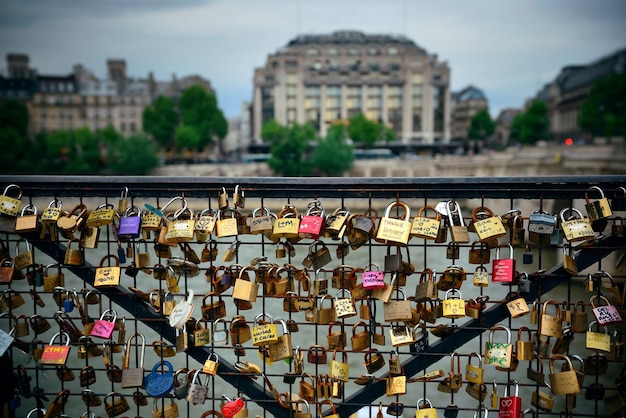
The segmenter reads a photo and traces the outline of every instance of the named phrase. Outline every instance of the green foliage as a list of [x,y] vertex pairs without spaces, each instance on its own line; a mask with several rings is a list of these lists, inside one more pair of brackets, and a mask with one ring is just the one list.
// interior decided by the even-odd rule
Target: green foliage
[[511,126],[511,138],[515,139],[524,144],[534,144],[538,141],[548,139],[549,133],[549,121],[546,103],[540,100],[535,100],[526,111],[517,115],[514,119]]
[[158,144],[165,147],[171,147],[174,142],[174,133],[179,120],[174,100],[168,97],[158,96],[152,104],[144,109],[143,114],[143,128],[144,132],[151,134]]
[[0,153],[0,172],[6,174],[28,172],[29,160],[29,155],[37,155],[37,153],[32,154],[34,150],[29,147],[29,140],[16,129],[10,126],[4,126],[0,128],[0,149],[3,149]]
[[304,155],[308,148],[309,142],[315,138],[315,131],[310,124],[295,124],[286,129],[287,135],[283,137],[277,137],[272,143],[270,152],[272,156],[268,161],[268,165],[278,174],[284,176],[306,176],[311,174],[311,165],[307,155]]
[[348,135],[356,143],[361,143],[366,147],[371,147],[375,142],[380,140],[389,141],[396,139],[395,132],[384,125],[368,119],[362,114],[359,114],[349,119]]
[[198,148],[200,144],[200,137],[197,131],[193,127],[186,125],[180,125],[176,130],[175,139],[176,137],[175,143],[176,147],[180,149],[187,148]]
[[8,100],[0,104],[0,129],[5,128],[13,128],[16,132],[18,134],[25,137],[27,134],[29,119],[27,106],[22,103],[14,100]]
[[337,125],[330,128],[326,138],[318,139],[312,126],[308,123],[303,125],[297,124],[287,127],[281,125],[273,119],[264,124],[261,135],[264,141],[271,142],[271,158],[267,161],[270,168],[279,175],[286,176],[306,176],[310,175],[339,176],[351,168],[354,160],[351,145],[347,144],[346,131],[343,125]]
[[470,127],[467,134],[468,139],[472,139],[479,140],[483,141],[492,136],[495,130],[495,122],[491,118],[488,111],[485,109],[479,111],[472,117]]
[[346,142],[345,128],[341,124],[330,128],[327,134],[326,138],[321,138],[313,152],[311,160],[317,174],[328,176],[341,176],[352,167],[354,160],[353,147]]
[[217,100],[214,94],[208,94],[201,86],[195,85],[184,90],[180,98],[179,107],[181,118],[181,123],[195,129],[199,138],[198,148],[202,148],[208,144],[223,140],[226,136],[228,132],[228,124],[222,112],[217,105]]
[[263,141],[267,142],[272,143],[277,140],[283,140],[287,138],[289,134],[289,128],[286,127],[279,124],[275,119],[271,119],[271,120],[265,123],[262,128],[261,135]]
[[109,148],[108,166],[112,174],[121,175],[143,175],[147,174],[154,168],[158,166],[159,162],[156,156],[157,152],[156,145],[146,137],[142,135],[135,135],[121,140],[118,147],[113,148]]
[[581,107],[578,117],[578,123],[580,128],[589,132],[595,136],[626,136],[626,74],[614,74],[596,82]]

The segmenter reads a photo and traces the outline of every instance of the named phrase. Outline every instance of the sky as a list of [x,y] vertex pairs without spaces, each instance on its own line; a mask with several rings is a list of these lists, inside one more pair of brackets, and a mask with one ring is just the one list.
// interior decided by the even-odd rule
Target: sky
[[175,73],[178,77],[197,74],[209,79],[217,93],[218,103],[228,118],[239,116],[243,102],[251,101],[254,69],[264,66],[268,56],[301,34],[326,34],[340,30],[357,30],[369,34],[404,35],[448,65],[451,71],[451,89],[456,92],[471,84],[483,90],[487,97],[493,118],[506,107],[520,107],[547,83],[553,80],[564,66],[589,63],[626,47],[626,0],[445,0],[435,1],[401,0],[166,0],[0,0],[0,71],[6,75],[6,53],[24,53],[29,55],[31,66],[41,74],[62,75],[71,73],[73,65],[82,64],[100,78],[106,77],[106,59],[126,59],[128,76],[144,78],[152,71],[157,80],[170,80]]

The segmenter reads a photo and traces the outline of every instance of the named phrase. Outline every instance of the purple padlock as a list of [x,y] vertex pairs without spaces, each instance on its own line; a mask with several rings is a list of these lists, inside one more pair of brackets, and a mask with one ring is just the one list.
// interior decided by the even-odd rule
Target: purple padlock
[[141,220],[141,209],[136,206],[130,206],[126,211],[123,217],[121,217],[117,233],[119,241],[127,241],[138,238],[140,234]]

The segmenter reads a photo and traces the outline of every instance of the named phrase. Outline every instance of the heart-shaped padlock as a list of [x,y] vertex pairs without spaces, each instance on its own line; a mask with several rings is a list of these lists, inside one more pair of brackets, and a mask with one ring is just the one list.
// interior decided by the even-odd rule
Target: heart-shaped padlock
[[[164,397],[174,388],[174,378],[173,367],[170,362],[162,360],[156,363],[153,367],[151,372],[144,379],[144,387],[148,395],[155,397]],[[161,372],[157,370],[160,368],[166,368],[168,369]]]

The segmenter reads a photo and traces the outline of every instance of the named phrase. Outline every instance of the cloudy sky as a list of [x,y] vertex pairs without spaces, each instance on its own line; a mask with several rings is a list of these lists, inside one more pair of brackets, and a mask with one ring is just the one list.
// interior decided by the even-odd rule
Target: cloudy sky
[[124,58],[130,77],[146,77],[151,70],[159,80],[169,80],[175,72],[178,76],[199,74],[211,81],[218,94],[218,102],[228,118],[240,114],[241,102],[251,100],[253,68],[263,66],[268,54],[284,46],[298,34],[319,34],[342,30],[357,30],[373,34],[403,34],[450,65],[453,92],[471,84],[483,89],[489,100],[493,117],[504,107],[519,107],[566,65],[588,63],[626,47],[626,0],[454,0],[432,1],[401,0],[113,0],[0,0],[0,70],[6,71],[5,55],[11,51],[30,55],[31,66],[43,74],[69,74],[74,64],[81,63],[100,77],[106,76],[106,59]]

